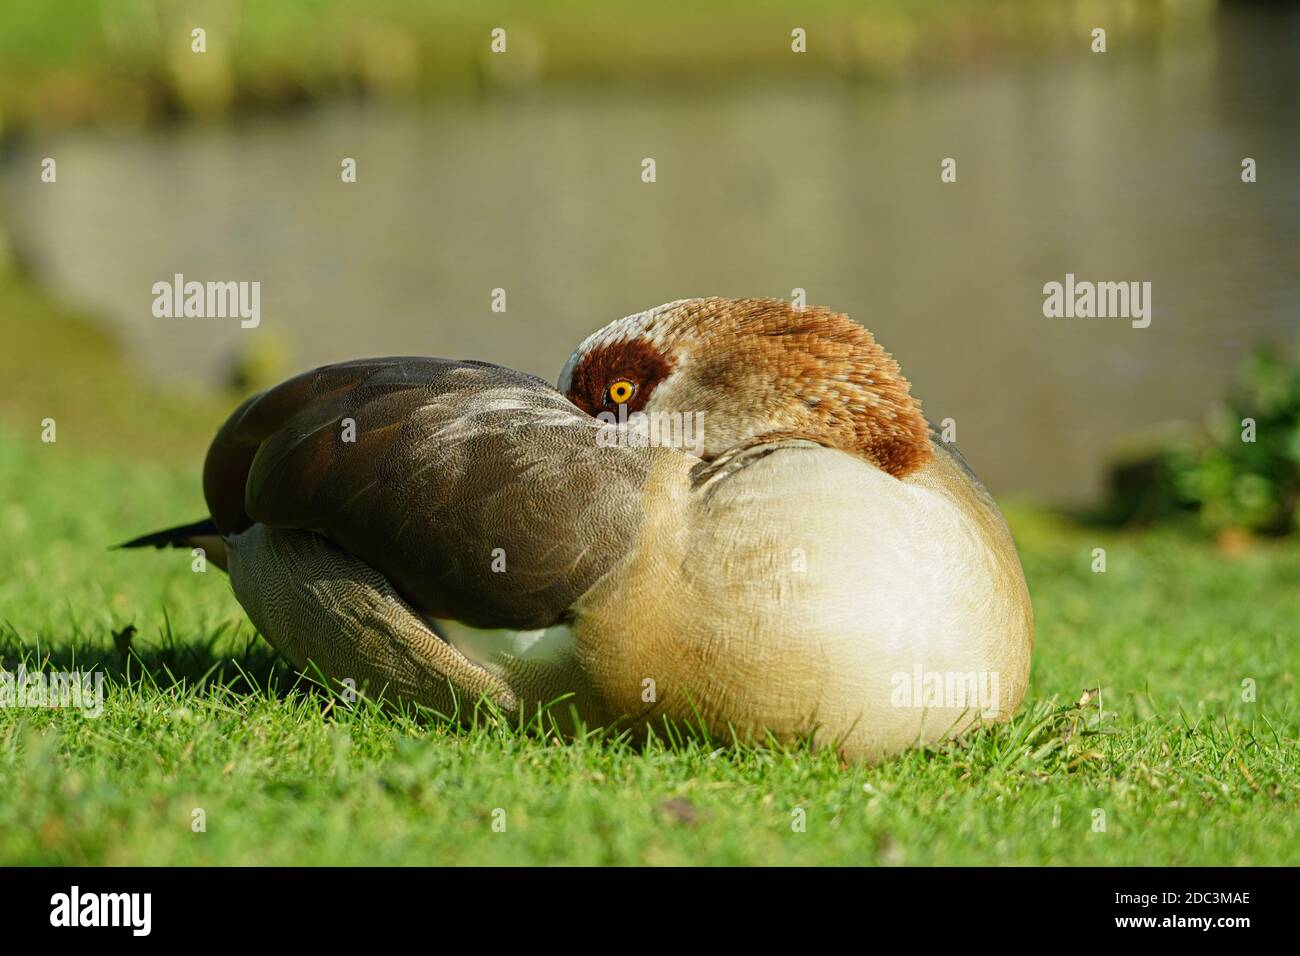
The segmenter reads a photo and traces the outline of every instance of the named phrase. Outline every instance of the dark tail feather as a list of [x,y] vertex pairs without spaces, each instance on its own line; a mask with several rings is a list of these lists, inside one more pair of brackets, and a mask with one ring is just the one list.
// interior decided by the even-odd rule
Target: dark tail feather
[[220,536],[211,518],[207,518],[196,522],[147,534],[115,546],[117,548],[138,548],[151,546],[156,548],[175,547],[190,547],[192,539],[197,536]]

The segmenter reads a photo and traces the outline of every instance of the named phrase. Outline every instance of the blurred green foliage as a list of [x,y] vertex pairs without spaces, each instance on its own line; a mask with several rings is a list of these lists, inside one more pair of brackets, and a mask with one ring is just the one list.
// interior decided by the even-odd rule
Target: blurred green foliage
[[1167,460],[1173,494],[1179,503],[1198,509],[1202,524],[1212,530],[1239,527],[1262,533],[1291,533],[1300,525],[1300,347],[1289,353],[1273,345],[1258,349],[1247,361],[1235,394],[1212,411],[1208,424],[1208,439],[1200,443],[1184,443],[1169,450]]
[[1117,522],[1163,519],[1194,511],[1203,528],[1214,533],[1240,528],[1259,534],[1288,534],[1300,529],[1300,345],[1289,353],[1274,343],[1260,346],[1245,363],[1232,393],[1209,412],[1203,432],[1173,440],[1142,461],[1127,464],[1114,471],[1111,496],[1102,517]]
[[[226,116],[351,96],[416,99],[435,92],[526,89],[543,82],[621,81],[665,85],[749,79],[759,75],[880,80],[976,60],[1025,55],[1088,54],[1091,27],[1102,21],[1125,34],[1129,51],[1157,45],[1184,32],[1210,28],[1215,0],[822,0],[755,0],[742,6],[730,0],[661,0],[653,4],[611,4],[602,0],[179,0],[0,0],[0,130],[96,123],[128,130],[165,118]],[[508,56],[491,55],[488,38],[496,27],[508,31]],[[791,57],[791,30],[806,30],[806,54]],[[192,52],[192,30],[206,30],[206,51]]]

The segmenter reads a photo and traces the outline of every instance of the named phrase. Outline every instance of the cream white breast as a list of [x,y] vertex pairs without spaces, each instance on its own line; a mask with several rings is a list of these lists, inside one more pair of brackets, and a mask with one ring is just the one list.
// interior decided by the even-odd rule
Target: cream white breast
[[[745,466],[694,491],[683,471],[657,474],[654,509],[632,554],[581,600],[576,632],[581,665],[616,711],[710,723],[716,731],[730,724],[743,736],[812,737],[870,757],[959,732],[977,721],[1005,719],[1016,708],[1027,683],[1033,619],[1011,538],[995,508],[945,454],[910,481],[901,481],[848,454],[805,442],[783,447],[753,450]],[[654,690],[654,706],[646,705],[647,688]]]

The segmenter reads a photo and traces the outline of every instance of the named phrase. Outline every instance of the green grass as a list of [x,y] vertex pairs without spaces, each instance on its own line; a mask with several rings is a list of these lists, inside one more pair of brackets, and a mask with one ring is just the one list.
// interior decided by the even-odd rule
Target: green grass
[[[572,743],[488,721],[468,732],[424,716],[345,708],[296,680],[250,629],[220,572],[192,573],[187,553],[108,552],[106,546],[139,531],[201,514],[196,457],[169,464],[80,449],[71,438],[49,445],[11,428],[0,432],[0,650],[5,667],[101,668],[106,675],[105,713],[97,719],[69,710],[0,708],[0,864],[426,863],[1294,864],[1300,844],[1296,595],[1300,588],[1300,548],[1260,543],[1234,559],[1179,531],[1126,535],[1087,530],[1032,510],[1012,509],[1038,618],[1033,685],[1022,712],[1011,724],[944,748],[914,752],[874,766],[843,766],[833,753],[726,748],[691,739],[641,748],[597,735]],[[1107,548],[1107,573],[1089,571],[1094,547]],[[1101,685],[1103,706],[1078,704],[1082,690]],[[114,641],[129,625],[138,629],[126,654]],[[1245,677],[1256,682],[1257,702],[1240,700]],[[190,828],[195,808],[206,813],[206,833]],[[791,829],[797,807],[806,812],[806,831]],[[491,827],[497,808],[505,811],[505,833]],[[1095,810],[1105,812],[1105,833],[1093,830]]]
[[[1123,533],[1095,530],[1026,507],[1009,508],[1034,599],[1037,627],[1033,682],[1022,711],[1011,724],[943,748],[912,752],[874,766],[843,766],[833,753],[739,750],[690,739],[641,747],[595,735],[572,743],[486,721],[470,732],[422,715],[348,709],[297,679],[251,630],[220,571],[192,573],[188,553],[107,551],[130,535],[202,514],[198,470],[203,448],[230,400],[160,394],[131,373],[114,344],[17,277],[0,275],[0,466],[0,668],[96,669],[105,676],[105,711],[96,719],[71,710],[0,708],[0,864],[472,863],[1295,864],[1300,856],[1300,709],[1295,680],[1300,661],[1300,545],[1265,541],[1226,553],[1188,530]],[[57,443],[40,442],[40,420],[58,421]],[[1097,547],[1106,548],[1107,572],[1089,570]],[[1082,691],[1100,686],[1102,698],[1079,706]],[[1242,701],[1244,679],[1255,681],[1256,702]],[[206,813],[206,832],[191,830],[195,809]],[[796,808],[807,814],[804,833],[792,830]],[[491,827],[497,808],[505,812],[505,833]],[[1096,810],[1105,812],[1105,832],[1093,832]]]

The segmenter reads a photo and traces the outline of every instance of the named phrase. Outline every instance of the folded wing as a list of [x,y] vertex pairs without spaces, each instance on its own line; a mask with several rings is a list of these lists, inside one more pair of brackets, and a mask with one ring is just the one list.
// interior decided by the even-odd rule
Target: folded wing
[[460,620],[477,627],[542,628],[558,622],[573,602],[627,552],[642,517],[642,490],[657,456],[682,454],[672,450],[599,445],[598,424],[542,380],[496,365],[418,357],[357,360],[306,372],[244,402],[219,431],[205,462],[204,489],[215,524],[224,535],[242,531],[254,523],[316,531],[385,575],[414,608],[431,616]]

